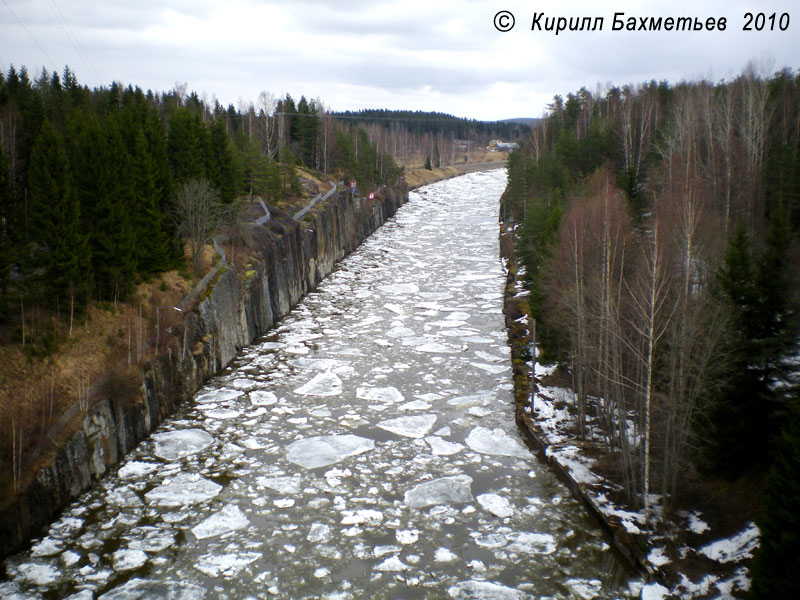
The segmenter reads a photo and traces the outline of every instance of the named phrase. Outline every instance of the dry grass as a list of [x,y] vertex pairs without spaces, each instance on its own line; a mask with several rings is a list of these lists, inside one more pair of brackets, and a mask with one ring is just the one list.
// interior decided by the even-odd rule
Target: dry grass
[[[0,507],[12,496],[14,479],[13,458],[20,464],[24,476],[31,477],[44,457],[32,455],[48,430],[70,406],[76,403],[89,386],[119,363],[126,364],[129,357],[136,358],[137,345],[142,347],[154,330],[158,313],[163,331],[175,314],[169,309],[180,301],[192,287],[192,281],[186,280],[176,271],[169,271],[156,280],[138,286],[129,303],[94,305],[76,320],[72,334],[68,332],[69,323],[43,310],[39,310],[39,320],[46,323],[59,342],[57,350],[44,358],[31,357],[29,343],[6,341],[0,345],[0,436]],[[18,484],[25,485],[23,476]]]

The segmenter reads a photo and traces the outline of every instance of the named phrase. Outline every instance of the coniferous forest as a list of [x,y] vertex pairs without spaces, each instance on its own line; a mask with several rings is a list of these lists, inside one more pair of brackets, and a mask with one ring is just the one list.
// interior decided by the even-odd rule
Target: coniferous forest
[[747,481],[755,497],[770,465],[760,514],[755,519],[763,534],[753,580],[753,598],[794,598],[798,547],[796,515],[800,509],[798,447],[798,309],[800,206],[800,76],[788,69],[765,78],[748,71],[731,81],[670,84],[656,81],[594,93],[586,89],[552,100],[547,117],[509,158],[509,184],[503,204],[503,219],[515,225],[539,341],[545,357],[569,364],[580,436],[599,435],[609,453],[608,470],[616,474],[630,501],[656,521],[671,513],[698,477],[730,482]]
[[183,247],[176,230],[173,199],[178,188],[189,180],[207,180],[223,204],[229,205],[244,194],[258,194],[271,201],[300,191],[294,169],[299,165],[323,171],[339,170],[369,187],[387,182],[401,174],[394,161],[371,144],[363,131],[348,125],[339,126],[304,97],[296,104],[290,96],[277,100],[262,93],[262,107],[247,106],[244,110],[208,104],[183,88],[160,94],[116,84],[93,90],[81,85],[67,67],[62,76],[44,71],[32,80],[25,69],[12,69],[0,79],[0,321],[21,311],[28,304],[42,304],[72,315],[93,300],[114,301],[127,298],[138,280],[178,266],[183,259]]

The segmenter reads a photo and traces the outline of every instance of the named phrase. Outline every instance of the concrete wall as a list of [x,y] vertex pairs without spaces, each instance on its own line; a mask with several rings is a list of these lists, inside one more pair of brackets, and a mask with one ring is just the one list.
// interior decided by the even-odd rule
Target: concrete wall
[[185,334],[170,340],[165,351],[145,365],[141,372],[141,389],[134,400],[111,397],[103,397],[83,415],[77,431],[56,455],[52,463],[38,473],[32,485],[22,493],[15,503],[0,513],[0,559],[22,547],[55,519],[64,507],[121,460],[184,402],[188,401],[206,380],[227,366],[242,348],[266,333],[332,270],[336,264],[386,221],[408,197],[407,189],[381,191],[373,201],[363,198],[353,200],[341,192],[321,204],[301,222],[276,217],[252,230],[258,261],[249,277],[228,266],[209,287],[205,296],[184,318]]

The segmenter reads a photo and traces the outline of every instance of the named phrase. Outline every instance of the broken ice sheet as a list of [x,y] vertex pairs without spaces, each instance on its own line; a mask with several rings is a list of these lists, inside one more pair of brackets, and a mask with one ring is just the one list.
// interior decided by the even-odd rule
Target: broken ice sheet
[[229,532],[245,528],[249,525],[249,520],[237,505],[232,504],[226,506],[218,512],[212,515],[191,529],[194,536],[199,540],[220,536]]
[[168,461],[172,461],[195,454],[209,446],[213,441],[213,437],[204,430],[194,428],[154,434],[151,436],[155,443],[154,454],[160,458]]
[[487,581],[464,581],[448,588],[448,594],[456,600],[524,600],[532,597],[518,590]]
[[514,507],[508,499],[497,494],[491,493],[487,493],[477,496],[476,498],[479,504],[487,511],[501,518],[512,516],[514,512]]
[[178,473],[174,478],[146,493],[145,497],[150,505],[162,507],[178,507],[190,504],[197,504],[214,497],[221,492],[222,486],[202,477],[197,474]]
[[472,477],[465,475],[446,477],[420,483],[405,493],[404,502],[409,506],[415,508],[422,508],[433,505],[470,502],[473,498],[471,491]]
[[375,402],[381,402],[385,404],[392,404],[403,401],[404,397],[400,391],[396,388],[391,386],[385,387],[375,387],[371,388],[359,387],[356,393],[357,398]]
[[312,469],[336,463],[348,457],[364,453],[375,448],[373,440],[349,434],[341,435],[322,436],[302,439],[291,443],[287,448],[287,460],[308,469]]
[[304,479],[300,476],[262,477],[257,478],[256,482],[260,486],[269,488],[281,494],[292,495],[299,494],[303,487]]
[[453,455],[463,450],[464,446],[458,443],[449,442],[437,436],[429,436],[424,439],[431,447],[432,454],[439,456]]
[[380,428],[395,434],[407,437],[416,438],[422,438],[430,431],[437,419],[437,416],[432,414],[405,416],[383,421],[376,425]]
[[206,597],[206,589],[187,582],[162,581],[146,580],[135,578],[100,596],[98,600],[126,600],[160,598],[172,600],[200,600]]
[[465,442],[472,450],[484,454],[503,456],[513,456],[523,458],[530,458],[530,452],[506,432],[499,428],[492,430],[482,427],[477,427],[470,432]]
[[342,395],[342,380],[335,374],[329,371],[318,374],[305,384],[294,390],[295,393],[303,395],[318,396],[324,397]]
[[249,564],[259,559],[262,555],[256,552],[247,552],[239,554],[234,553],[218,554],[207,554],[200,557],[194,565],[196,569],[212,577],[217,577],[222,576],[228,578],[232,578]]

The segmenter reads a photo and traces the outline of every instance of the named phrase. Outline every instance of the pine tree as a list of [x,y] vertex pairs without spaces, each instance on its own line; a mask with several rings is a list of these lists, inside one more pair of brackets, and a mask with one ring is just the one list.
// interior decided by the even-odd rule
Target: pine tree
[[783,429],[777,451],[768,477],[760,514],[756,521],[760,531],[760,546],[754,557],[752,584],[749,596],[752,600],[793,600],[800,597],[800,580],[797,575],[800,571],[800,402],[795,398],[787,421]]

